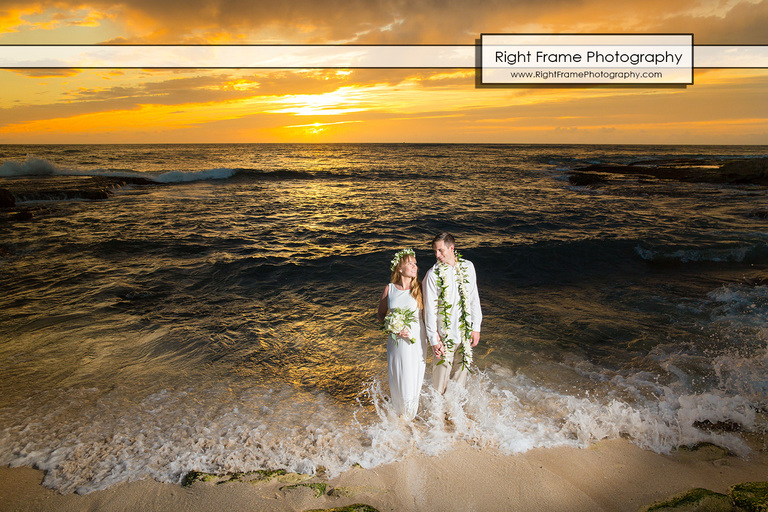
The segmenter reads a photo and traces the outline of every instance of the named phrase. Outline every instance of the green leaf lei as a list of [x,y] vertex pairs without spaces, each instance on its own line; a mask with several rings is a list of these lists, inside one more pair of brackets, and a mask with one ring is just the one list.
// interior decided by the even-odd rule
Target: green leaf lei
[[[471,336],[472,328],[470,318],[468,302],[468,292],[469,280],[463,265],[465,261],[459,253],[455,252],[456,261],[455,266],[459,299],[458,304],[460,309],[459,324],[461,338],[459,342],[459,349],[462,355],[462,367],[471,373],[470,366],[473,359],[471,343]],[[448,303],[446,295],[448,286],[445,282],[445,273],[448,268],[448,263],[438,263],[435,272],[438,291],[438,316],[442,319],[443,335],[443,342],[447,349],[446,354],[437,364],[453,364],[447,360],[448,353],[452,354],[456,342],[448,337],[450,330],[450,319],[453,305]]]

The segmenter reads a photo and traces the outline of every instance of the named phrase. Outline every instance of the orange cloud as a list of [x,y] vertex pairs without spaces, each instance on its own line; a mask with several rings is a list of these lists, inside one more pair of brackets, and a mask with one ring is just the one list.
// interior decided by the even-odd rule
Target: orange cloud
[[82,72],[78,69],[71,68],[65,69],[53,69],[41,68],[39,69],[20,69],[8,70],[14,73],[24,76],[29,77],[41,78],[46,77],[67,77],[76,75]]
[[[768,83],[768,72],[739,70],[710,71],[697,74],[696,85],[688,89],[614,89],[474,90],[472,76],[453,77],[440,71],[434,74],[447,80],[442,87],[421,71],[396,83],[371,83],[367,85],[328,83],[321,73],[312,73],[318,84],[329,85],[312,93],[290,94],[293,88],[299,88],[306,74],[278,72],[257,76],[194,72],[195,76],[166,79],[131,87],[122,84],[112,87],[70,88],[68,103],[5,110],[5,125],[0,130],[4,142],[32,136],[79,137],[98,140],[120,134],[129,139],[151,135],[164,141],[190,136],[203,143],[215,133],[218,141],[235,140],[259,141],[261,136],[280,141],[311,140],[398,141],[407,135],[422,141],[476,141],[517,142],[590,141],[703,143],[703,139],[733,143],[753,141],[768,129],[768,118],[754,115],[758,112],[768,112],[764,91]],[[262,91],[262,83],[272,81],[269,94]],[[356,71],[342,77],[354,79]],[[453,82],[462,77],[464,84]]]
[[[141,139],[203,141],[213,136],[226,140],[305,140],[396,141],[406,140],[530,142],[584,141],[663,142],[753,142],[765,135],[767,71],[761,70],[713,70],[696,72],[696,84],[686,89],[475,89],[473,70],[362,69],[358,70],[122,70],[118,71],[36,70],[16,71],[0,84],[0,133],[5,141]],[[287,0],[278,4],[237,0],[188,0],[184,3],[130,0],[117,4],[100,0],[84,3],[62,0],[48,6],[6,0],[7,10],[0,18],[8,37],[39,35],[65,39],[71,31],[116,42],[376,43],[429,43],[468,44],[482,32],[544,31],[565,32],[694,32],[696,42],[766,43],[762,20],[768,16],[768,0],[685,0],[671,4],[666,0],[620,3],[610,0],[587,0],[575,4],[561,0],[492,0],[458,3],[420,2],[406,3],[332,0],[321,4],[307,0]]]
[[0,11],[0,33],[5,33],[18,32],[22,27],[31,25],[31,23],[24,20],[24,16],[39,13],[38,8],[34,6],[24,5],[18,2],[18,5],[5,9],[7,10]]
[[[473,41],[480,33],[499,32],[693,32],[698,43],[765,43],[764,21],[768,15],[768,2],[743,0],[683,0],[672,3],[665,0],[618,2],[611,0],[587,0],[575,3],[558,0],[493,0],[446,3],[438,2],[398,2],[358,0],[331,0],[320,3],[310,0],[287,0],[283,2],[245,2],[241,0],[194,0],[159,2],[152,0],[127,0],[118,4],[101,0],[92,0],[85,4],[80,0],[58,0],[54,5],[10,0],[0,24],[7,31],[30,26],[24,15],[48,13],[37,27],[53,28],[56,22],[94,26],[105,17],[122,27],[122,33],[113,35],[112,41],[159,43],[210,42],[292,43],[410,43],[465,44]],[[74,18],[54,17],[68,11]]]

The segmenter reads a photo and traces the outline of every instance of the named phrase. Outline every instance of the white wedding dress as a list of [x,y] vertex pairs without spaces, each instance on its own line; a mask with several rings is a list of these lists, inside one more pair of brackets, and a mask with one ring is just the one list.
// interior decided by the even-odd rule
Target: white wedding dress
[[390,282],[388,293],[388,309],[403,308],[415,310],[417,320],[407,327],[411,338],[417,339],[413,344],[407,339],[400,338],[390,333],[387,348],[388,374],[390,393],[395,412],[408,420],[414,419],[418,409],[420,392],[423,383],[426,365],[426,331],[424,322],[416,301],[411,295],[409,290],[399,290],[394,284]]

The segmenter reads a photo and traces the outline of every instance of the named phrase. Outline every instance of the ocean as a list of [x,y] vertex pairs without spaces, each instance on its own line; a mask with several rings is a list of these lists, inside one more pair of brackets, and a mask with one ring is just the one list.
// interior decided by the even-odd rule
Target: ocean
[[[334,476],[358,464],[367,469],[415,454],[439,455],[464,442],[514,455],[537,447],[586,447],[602,439],[625,437],[644,449],[662,453],[699,443],[714,443],[741,457],[762,449],[768,422],[768,218],[753,213],[768,206],[767,187],[682,182],[616,174],[593,188],[569,183],[569,172],[591,164],[693,160],[704,166],[768,155],[768,146],[442,145],[395,144],[195,144],[187,145],[0,145],[0,189],[37,175],[37,185],[88,176],[147,178],[150,184],[129,184],[100,200],[36,192],[16,199],[33,217],[0,223],[0,464],[45,469],[44,484],[61,492],[87,493],[122,482],[149,478],[178,483],[189,470],[217,473],[275,469]],[[462,255],[476,265],[484,321],[467,389],[451,389],[445,398],[431,390],[429,364],[417,419],[408,424],[393,415],[388,399],[385,336],[374,318],[378,300],[389,278],[389,259],[401,247],[415,248],[421,277],[435,261],[429,243],[438,231],[452,232]]]

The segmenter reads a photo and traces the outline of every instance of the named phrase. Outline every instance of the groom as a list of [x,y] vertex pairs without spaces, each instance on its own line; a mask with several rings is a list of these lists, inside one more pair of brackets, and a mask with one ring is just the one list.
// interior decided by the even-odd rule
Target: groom
[[437,261],[427,273],[423,282],[424,308],[427,337],[435,356],[435,360],[439,359],[433,369],[433,384],[440,393],[444,393],[449,380],[454,380],[463,386],[472,360],[472,349],[479,341],[482,316],[476,282],[476,273],[472,263],[462,258],[455,250],[455,241],[453,236],[443,231],[433,239],[432,245]]

